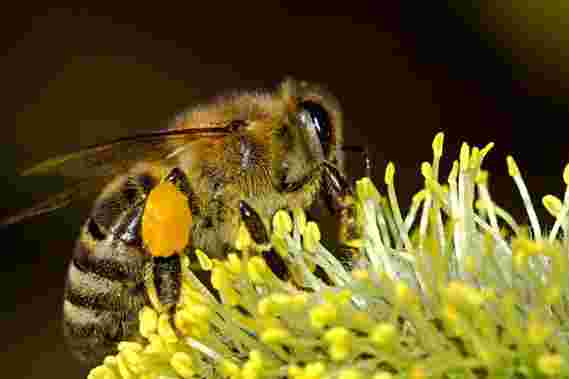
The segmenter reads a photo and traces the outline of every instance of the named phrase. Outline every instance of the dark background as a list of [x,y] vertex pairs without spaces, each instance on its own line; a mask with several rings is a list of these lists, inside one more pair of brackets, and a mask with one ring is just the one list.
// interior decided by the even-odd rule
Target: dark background
[[[547,8],[516,8],[502,0],[501,7],[455,8],[440,2],[392,2],[388,5],[333,6],[327,3],[290,7],[288,3],[259,6],[242,3],[230,6],[214,1],[209,9],[186,6],[147,6],[138,1],[131,7],[72,9],[3,9],[0,38],[1,138],[0,206],[5,214],[30,204],[32,198],[57,187],[57,181],[16,178],[16,172],[50,156],[139,131],[160,128],[176,111],[229,89],[273,88],[286,75],[326,84],[342,101],[346,120],[346,139],[349,144],[369,144],[374,152],[375,174],[381,184],[386,161],[395,160],[398,169],[397,184],[401,199],[408,199],[420,186],[419,162],[431,159],[430,141],[437,131],[446,131],[446,153],[455,158],[462,140],[482,146],[491,140],[498,144],[485,165],[494,172],[491,181],[497,199],[518,214],[521,204],[505,169],[505,154],[514,153],[537,203],[544,193],[561,194],[564,189],[560,175],[567,158],[564,131],[568,116],[569,69],[567,63],[567,29],[563,21],[567,12],[550,4]],[[60,377],[78,378],[86,374],[70,359],[61,342],[60,329],[61,298],[65,267],[86,208],[78,206],[1,230],[2,256],[0,306],[3,374],[21,378]]]

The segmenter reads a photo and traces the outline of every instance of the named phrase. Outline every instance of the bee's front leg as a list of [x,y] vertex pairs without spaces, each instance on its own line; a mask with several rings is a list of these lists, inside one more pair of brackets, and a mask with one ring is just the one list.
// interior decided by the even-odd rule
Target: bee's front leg
[[346,180],[334,165],[323,164],[322,187],[325,202],[332,213],[336,215],[339,221],[339,254],[336,254],[345,266],[350,269],[353,268],[361,253],[360,248],[362,237],[362,228],[358,220],[358,211],[355,197],[352,189]]

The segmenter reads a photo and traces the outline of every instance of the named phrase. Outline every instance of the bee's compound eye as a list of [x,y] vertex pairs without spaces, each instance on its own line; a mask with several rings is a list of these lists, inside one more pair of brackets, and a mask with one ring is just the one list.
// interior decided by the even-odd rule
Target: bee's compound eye
[[142,219],[142,240],[152,256],[170,256],[183,251],[190,241],[190,235],[192,223],[192,214],[188,202],[187,196],[177,189],[175,185],[170,182],[166,181],[161,183],[151,190],[147,198]]
[[305,112],[304,121],[306,127],[311,127],[315,129],[321,144],[323,152],[327,156],[329,151],[329,147],[331,140],[332,132],[331,128],[332,128],[330,116],[323,106],[313,101],[304,101],[299,104],[300,109]]

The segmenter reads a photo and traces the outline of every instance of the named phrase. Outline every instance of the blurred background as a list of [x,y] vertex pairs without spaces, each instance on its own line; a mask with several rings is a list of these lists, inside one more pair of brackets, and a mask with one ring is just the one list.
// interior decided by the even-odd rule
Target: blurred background
[[[3,9],[0,42],[1,123],[0,176],[0,216],[26,206],[47,191],[60,188],[57,181],[17,178],[16,172],[51,156],[134,133],[160,128],[177,111],[231,89],[273,88],[285,75],[326,84],[344,106],[347,144],[368,144],[373,152],[376,179],[382,183],[384,167],[389,160],[396,161],[399,198],[406,199],[420,187],[419,162],[431,159],[431,140],[438,130],[446,133],[445,152],[454,159],[463,140],[481,146],[492,140],[497,143],[485,166],[492,169],[491,183],[496,199],[519,216],[521,203],[507,173],[504,156],[513,153],[538,204],[545,193],[563,194],[564,188],[560,175],[567,160],[567,145],[562,135],[569,117],[568,10],[557,3],[542,0],[538,8],[501,1],[496,5],[449,6],[444,2],[391,2],[363,2],[350,7],[312,2],[297,6],[275,2],[261,6],[244,3],[202,5],[150,6],[145,5],[62,9],[34,8],[29,2],[20,9]],[[80,205],[0,230],[3,254],[0,271],[2,336],[1,358],[3,374],[21,378],[83,378],[87,372],[70,359],[60,336],[61,298],[66,265],[87,206]],[[442,167],[448,173],[449,159]]]

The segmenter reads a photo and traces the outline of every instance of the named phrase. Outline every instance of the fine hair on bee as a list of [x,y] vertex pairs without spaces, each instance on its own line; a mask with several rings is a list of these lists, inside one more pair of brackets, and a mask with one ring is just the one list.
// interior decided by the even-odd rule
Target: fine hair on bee
[[[322,199],[338,222],[339,255],[347,266],[360,254],[358,244],[361,234],[355,200],[351,186],[344,176],[344,150],[358,150],[343,146],[343,122],[339,103],[326,89],[309,83],[287,79],[274,91],[239,93],[219,98],[208,104],[191,108],[177,117],[168,130],[126,137],[48,160],[26,171],[24,175],[61,175],[69,185],[63,191],[3,222],[10,223],[59,208],[104,186],[82,228],[69,267],[63,305],[64,330],[67,342],[75,356],[90,365],[98,364],[105,356],[114,352],[119,341],[138,339],[138,313],[143,306],[157,303],[168,312],[175,312],[180,290],[180,256],[200,249],[213,258],[222,258],[234,250],[240,225],[245,224],[255,244],[269,244],[270,222],[277,210],[298,208],[307,209],[318,199]],[[269,263],[276,272],[283,267],[269,258]]]

